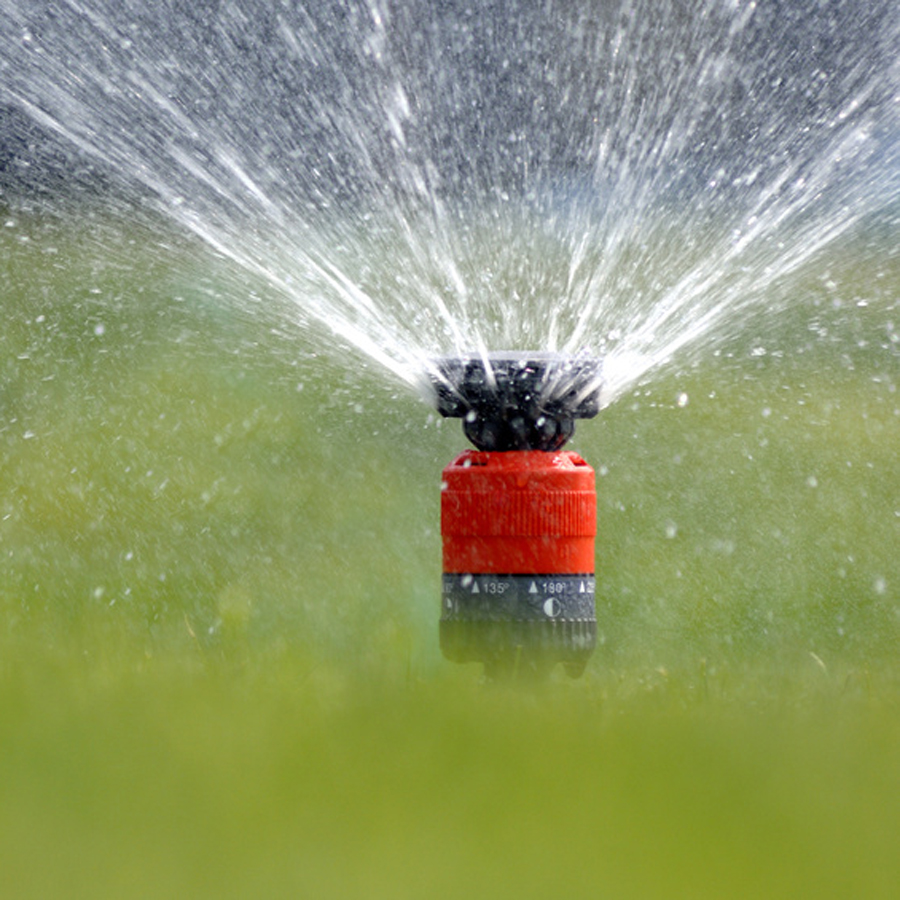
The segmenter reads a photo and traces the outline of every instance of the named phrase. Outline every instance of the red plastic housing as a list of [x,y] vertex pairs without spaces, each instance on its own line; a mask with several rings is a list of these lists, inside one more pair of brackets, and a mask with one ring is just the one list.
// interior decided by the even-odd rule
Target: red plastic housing
[[450,574],[472,573],[521,574],[593,574],[596,525],[595,471],[576,453],[569,451],[548,452],[536,450],[496,452],[466,450],[443,470],[441,521],[443,541],[443,572]]

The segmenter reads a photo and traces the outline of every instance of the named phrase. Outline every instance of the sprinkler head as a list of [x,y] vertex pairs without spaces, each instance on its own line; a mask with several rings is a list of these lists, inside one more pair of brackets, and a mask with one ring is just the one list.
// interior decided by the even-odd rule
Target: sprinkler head
[[596,642],[594,555],[596,504],[594,471],[579,455],[560,448],[574,431],[574,419],[592,417],[599,411],[600,363],[593,359],[570,360],[552,353],[502,353],[483,356],[436,359],[431,377],[438,410],[445,416],[463,418],[465,433],[478,449],[465,451],[444,469],[441,500],[443,568],[441,647],[445,657],[456,662],[483,662],[487,678],[540,678],[560,661],[572,677],[582,673]]
[[435,360],[431,378],[438,410],[443,417],[462,418],[465,435],[481,451],[536,450],[552,451],[560,449],[574,433],[575,418],[593,418],[599,411],[600,361],[592,358],[567,358],[559,354],[532,352],[502,352],[466,357],[446,357]]

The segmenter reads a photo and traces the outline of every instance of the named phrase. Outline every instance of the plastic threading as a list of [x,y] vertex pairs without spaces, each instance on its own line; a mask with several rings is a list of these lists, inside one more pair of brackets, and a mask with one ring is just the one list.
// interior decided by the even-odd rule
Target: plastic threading
[[445,573],[518,574],[593,574],[596,525],[595,471],[577,454],[570,451],[519,451],[493,452],[466,450],[443,470],[441,525],[443,540],[443,569]]

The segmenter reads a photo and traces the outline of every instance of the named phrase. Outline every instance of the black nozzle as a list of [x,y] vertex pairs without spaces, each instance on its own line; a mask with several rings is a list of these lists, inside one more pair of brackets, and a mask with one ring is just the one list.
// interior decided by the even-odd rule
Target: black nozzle
[[601,362],[593,358],[570,358],[559,354],[532,352],[501,352],[465,357],[446,357],[435,360],[430,376],[441,416],[462,418],[466,436],[478,449],[487,451],[536,450],[552,451],[560,449],[574,432],[575,418],[593,418],[599,411],[600,376]]

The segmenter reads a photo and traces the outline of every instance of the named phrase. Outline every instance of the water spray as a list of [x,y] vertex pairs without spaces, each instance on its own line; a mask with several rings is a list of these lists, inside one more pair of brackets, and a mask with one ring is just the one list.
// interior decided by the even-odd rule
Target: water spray
[[461,418],[466,436],[476,447],[460,454],[443,470],[441,504],[443,571],[440,641],[443,655],[453,662],[483,662],[487,678],[542,676],[559,662],[573,678],[581,675],[596,643],[594,544],[596,529],[595,471],[576,453],[561,449],[574,432],[575,418],[591,418],[599,412],[600,362],[594,359],[571,359],[556,354],[508,352],[436,360],[430,376],[438,410],[445,417]]

